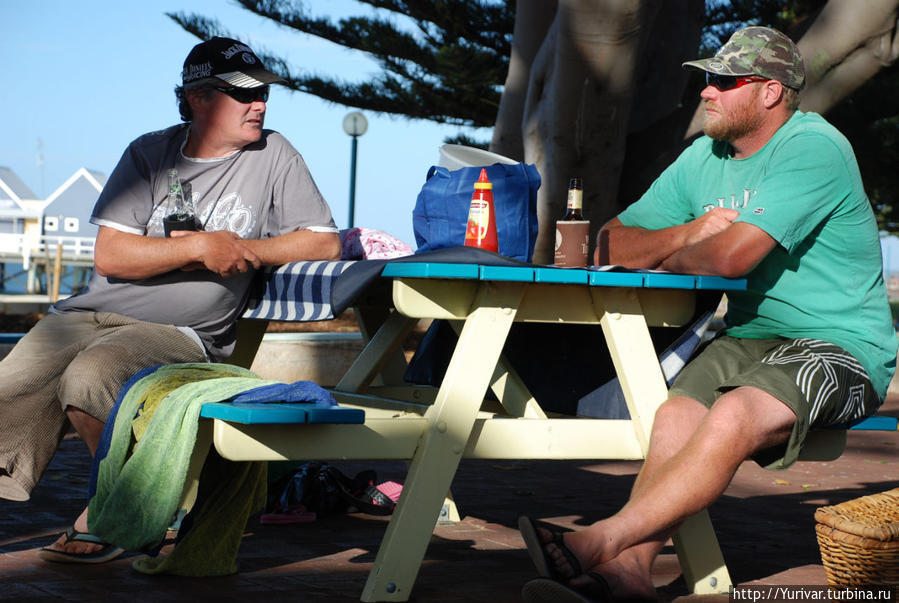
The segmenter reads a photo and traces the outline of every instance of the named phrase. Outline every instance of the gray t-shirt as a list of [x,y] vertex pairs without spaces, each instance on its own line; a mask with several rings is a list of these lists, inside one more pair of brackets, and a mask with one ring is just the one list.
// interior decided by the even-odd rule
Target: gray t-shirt
[[[227,157],[212,159],[187,158],[181,153],[189,131],[189,124],[180,124],[161,131],[145,134],[130,144],[102,191],[93,212],[91,223],[131,233],[153,237],[164,237],[162,218],[167,211],[168,171],[176,167],[186,196],[191,196],[204,231],[229,230],[247,239],[262,239],[303,229],[319,232],[337,232],[330,210],[316,186],[300,154],[277,132],[265,129],[260,140]],[[191,328],[200,337],[211,359],[222,360],[232,353],[235,342],[235,323],[246,302],[254,271],[223,278],[208,270],[175,271],[140,280],[124,280],[93,275],[86,291],[55,304],[53,312],[108,311],[145,321]]]

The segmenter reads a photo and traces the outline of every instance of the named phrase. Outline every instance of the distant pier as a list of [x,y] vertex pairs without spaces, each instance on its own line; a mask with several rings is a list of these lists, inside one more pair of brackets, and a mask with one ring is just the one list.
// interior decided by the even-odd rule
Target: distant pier
[[84,288],[94,268],[94,238],[71,236],[42,236],[38,237],[22,234],[0,233],[0,308],[9,313],[8,306],[16,304],[32,305],[37,304],[45,306]]

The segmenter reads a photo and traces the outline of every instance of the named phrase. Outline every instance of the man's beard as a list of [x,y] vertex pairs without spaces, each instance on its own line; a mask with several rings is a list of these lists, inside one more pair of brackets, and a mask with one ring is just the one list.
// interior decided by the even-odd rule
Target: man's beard
[[712,139],[724,141],[733,142],[757,130],[762,122],[762,114],[757,109],[757,94],[748,97],[744,103],[733,107],[729,113],[724,113],[722,108],[718,104],[719,113],[713,122],[706,113],[703,129],[704,133]]

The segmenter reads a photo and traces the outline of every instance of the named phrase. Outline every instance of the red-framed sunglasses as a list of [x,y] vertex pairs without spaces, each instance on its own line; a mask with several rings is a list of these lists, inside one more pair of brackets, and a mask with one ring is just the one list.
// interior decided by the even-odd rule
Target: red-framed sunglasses
[[770,78],[758,76],[734,76],[720,75],[706,72],[706,85],[714,87],[720,91],[725,91],[738,88],[751,83],[766,81]]

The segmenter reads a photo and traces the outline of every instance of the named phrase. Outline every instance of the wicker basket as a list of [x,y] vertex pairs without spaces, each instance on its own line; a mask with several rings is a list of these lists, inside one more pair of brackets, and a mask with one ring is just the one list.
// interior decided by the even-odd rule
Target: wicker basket
[[821,507],[815,512],[817,538],[828,582],[832,586],[879,585],[899,585],[899,488],[885,492],[862,497],[832,506]]

